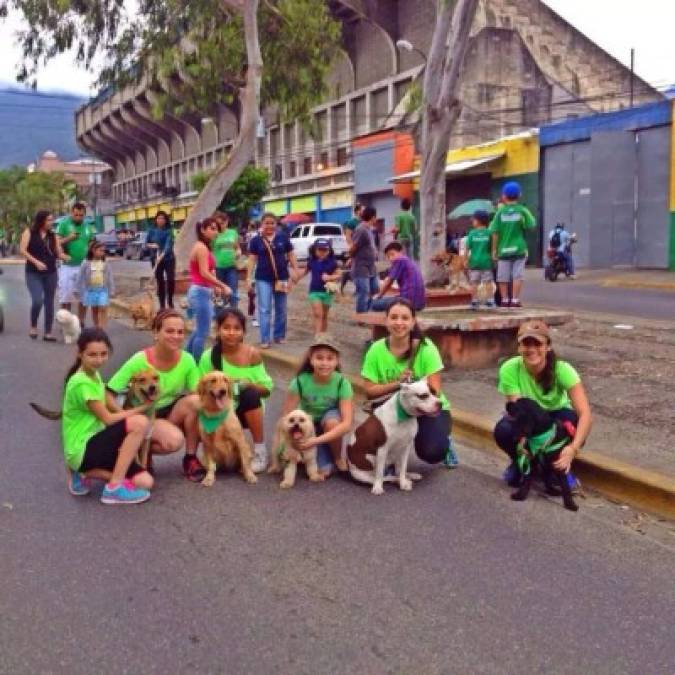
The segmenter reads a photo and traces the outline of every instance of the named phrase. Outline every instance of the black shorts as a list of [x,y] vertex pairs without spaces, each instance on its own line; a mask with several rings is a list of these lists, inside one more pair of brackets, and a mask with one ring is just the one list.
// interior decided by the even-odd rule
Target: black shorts
[[173,410],[175,406],[184,396],[180,396],[169,404],[163,407],[156,410],[155,415],[156,419],[168,419]]
[[[119,453],[119,449],[127,435],[126,420],[121,420],[108,426],[90,438],[86,445],[85,452],[78,472],[85,473],[95,469],[99,469],[112,472],[117,461]],[[134,460],[127,470],[126,477],[130,478],[144,471],[143,467]]]
[[245,417],[245,413],[262,407],[262,397],[256,388],[252,387],[244,387],[239,391],[238,404],[236,410],[236,414],[243,428],[249,428]]

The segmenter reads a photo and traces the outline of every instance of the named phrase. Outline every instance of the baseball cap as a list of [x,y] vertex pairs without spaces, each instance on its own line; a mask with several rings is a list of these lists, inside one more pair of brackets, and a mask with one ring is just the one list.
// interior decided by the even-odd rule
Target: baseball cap
[[540,320],[531,320],[523,323],[518,330],[517,339],[519,343],[526,338],[533,338],[543,344],[550,342],[550,331],[548,325],[544,322]]
[[521,188],[518,182],[514,181],[510,181],[505,184],[502,189],[502,193],[507,199],[514,200],[519,198],[521,194]]
[[332,350],[338,354],[341,352],[339,347],[331,335],[324,333],[316,336],[310,345],[310,349],[322,347],[326,347]]
[[320,237],[315,240],[313,244],[315,248],[329,248],[331,247],[331,243],[329,239]]

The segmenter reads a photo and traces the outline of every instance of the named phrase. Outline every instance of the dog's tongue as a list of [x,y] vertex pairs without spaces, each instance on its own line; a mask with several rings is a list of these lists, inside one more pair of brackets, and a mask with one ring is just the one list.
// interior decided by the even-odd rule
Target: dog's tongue
[[219,410],[223,410],[225,406],[226,400],[225,396],[220,397],[214,396],[214,401],[216,405],[216,406]]
[[301,440],[303,436],[303,434],[301,430],[296,430],[292,431],[291,436],[294,440]]

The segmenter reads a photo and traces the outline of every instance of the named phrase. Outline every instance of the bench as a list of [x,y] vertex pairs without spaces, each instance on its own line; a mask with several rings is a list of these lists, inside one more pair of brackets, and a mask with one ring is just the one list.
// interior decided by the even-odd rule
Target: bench
[[[520,325],[526,321],[537,319],[543,320],[550,326],[562,325],[571,321],[574,317],[571,313],[543,310],[527,310],[499,309],[474,311],[462,308],[443,310],[425,309],[417,315],[419,326],[437,346],[445,363],[450,367],[465,369],[477,369],[495,366],[502,358],[515,355],[517,350],[517,333]],[[353,315],[353,321],[370,326],[373,340],[387,336],[384,313],[373,312]]]

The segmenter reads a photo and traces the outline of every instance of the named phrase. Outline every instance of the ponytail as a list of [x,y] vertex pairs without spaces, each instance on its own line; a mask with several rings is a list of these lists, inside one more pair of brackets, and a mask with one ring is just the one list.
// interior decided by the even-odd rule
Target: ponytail
[[78,355],[74,363],[68,371],[65,377],[64,384],[64,389],[67,384],[70,378],[78,371],[82,364],[81,357]]
[[555,377],[557,361],[557,356],[551,348],[546,354],[546,362],[543,369],[536,378],[536,380],[541,387],[544,393],[549,393],[555,384]]

